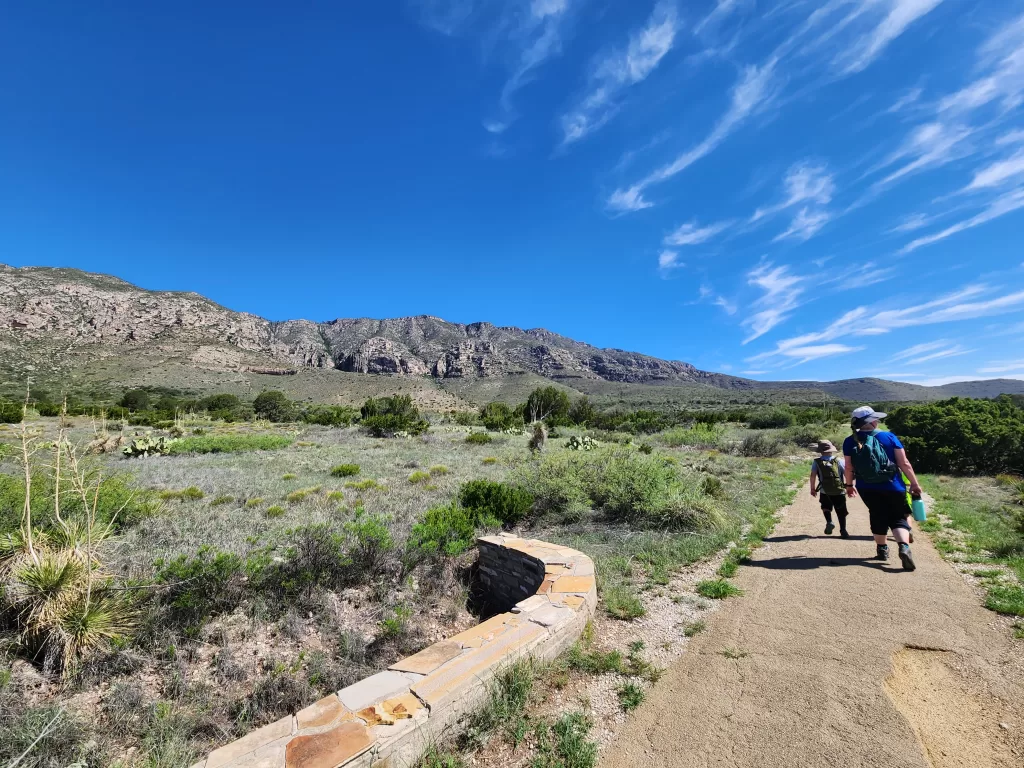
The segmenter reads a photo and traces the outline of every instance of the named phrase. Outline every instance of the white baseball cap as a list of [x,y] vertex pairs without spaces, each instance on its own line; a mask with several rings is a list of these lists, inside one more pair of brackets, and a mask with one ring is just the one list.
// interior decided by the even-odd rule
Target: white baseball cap
[[855,426],[861,426],[872,421],[884,419],[888,414],[876,411],[870,406],[862,406],[855,409],[852,413],[852,419]]

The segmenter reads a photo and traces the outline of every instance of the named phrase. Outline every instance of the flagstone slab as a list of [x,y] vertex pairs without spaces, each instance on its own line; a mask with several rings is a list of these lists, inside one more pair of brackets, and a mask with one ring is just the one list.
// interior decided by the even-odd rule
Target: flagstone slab
[[552,592],[561,593],[586,593],[593,589],[595,585],[594,578],[586,576],[562,576],[553,583]]
[[338,692],[338,696],[342,703],[352,712],[357,712],[383,700],[409,691],[410,685],[423,676],[410,673],[387,670],[368,677]]
[[341,702],[335,693],[296,713],[296,723],[298,730],[327,726],[337,721],[346,720],[352,720],[354,716]]
[[530,613],[529,617],[530,621],[545,627],[553,627],[569,620],[575,616],[575,611],[566,607],[561,607],[553,605],[549,605]]
[[239,739],[213,751],[208,757],[205,768],[220,768],[228,765],[237,759],[252,752],[272,742],[292,734],[292,717],[290,715],[271,724],[255,730]]
[[290,741],[287,746],[284,768],[336,768],[370,748],[374,740],[368,728],[364,724],[353,722],[345,722],[333,729],[323,733],[305,736],[297,736]]
[[427,648],[392,665],[391,670],[417,673],[426,675],[433,671],[446,662],[461,654],[463,650],[462,645],[456,641],[450,640],[443,640],[432,645]]

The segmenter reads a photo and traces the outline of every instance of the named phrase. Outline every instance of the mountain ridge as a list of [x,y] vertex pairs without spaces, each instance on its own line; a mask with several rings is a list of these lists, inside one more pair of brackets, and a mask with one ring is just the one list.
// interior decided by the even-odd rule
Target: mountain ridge
[[116,375],[117,360],[153,356],[204,372],[281,374],[314,369],[376,376],[429,378],[441,385],[448,381],[537,376],[583,392],[606,383],[650,387],[707,387],[731,391],[796,390],[862,400],[935,399],[956,394],[987,397],[1001,392],[1024,393],[1024,382],[1009,380],[963,382],[943,387],[927,387],[869,377],[828,382],[764,382],[702,370],[684,361],[663,359],[622,349],[600,348],[544,329],[494,325],[490,322],[454,323],[427,314],[394,318],[337,318],[320,322],[304,319],[271,321],[251,313],[231,310],[196,292],[143,289],[115,276],[86,272],[72,268],[0,266],[0,353],[5,360],[0,373],[8,377],[26,374],[73,378],[105,361]]

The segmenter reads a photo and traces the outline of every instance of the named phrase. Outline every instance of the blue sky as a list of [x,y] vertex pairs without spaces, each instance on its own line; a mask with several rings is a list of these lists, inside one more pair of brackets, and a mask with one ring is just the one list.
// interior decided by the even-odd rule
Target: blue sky
[[594,344],[633,350],[760,379],[829,379],[874,375],[918,383],[1024,374],[1024,2],[949,0],[705,0],[699,3],[640,0],[383,0],[371,3],[183,2],[8,3],[0,39],[0,262],[60,266],[112,273],[148,288],[198,291],[229,307],[277,319],[432,314],[454,321],[542,327]]

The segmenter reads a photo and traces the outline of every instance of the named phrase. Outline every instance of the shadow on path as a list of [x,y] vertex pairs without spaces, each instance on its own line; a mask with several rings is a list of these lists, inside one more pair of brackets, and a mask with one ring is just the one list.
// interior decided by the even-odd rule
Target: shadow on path
[[[802,541],[806,541],[816,539],[833,539],[837,541],[843,540],[838,534],[830,535],[817,535],[799,534],[801,535],[779,536],[764,537],[763,541],[767,543],[778,543]],[[869,535],[852,535],[845,540],[847,541],[872,541],[873,537]]]
[[852,557],[837,557],[833,558],[794,556],[760,560],[754,560],[744,563],[745,566],[770,570],[810,570],[825,567],[850,566],[858,566],[884,570],[884,562],[870,558]]

